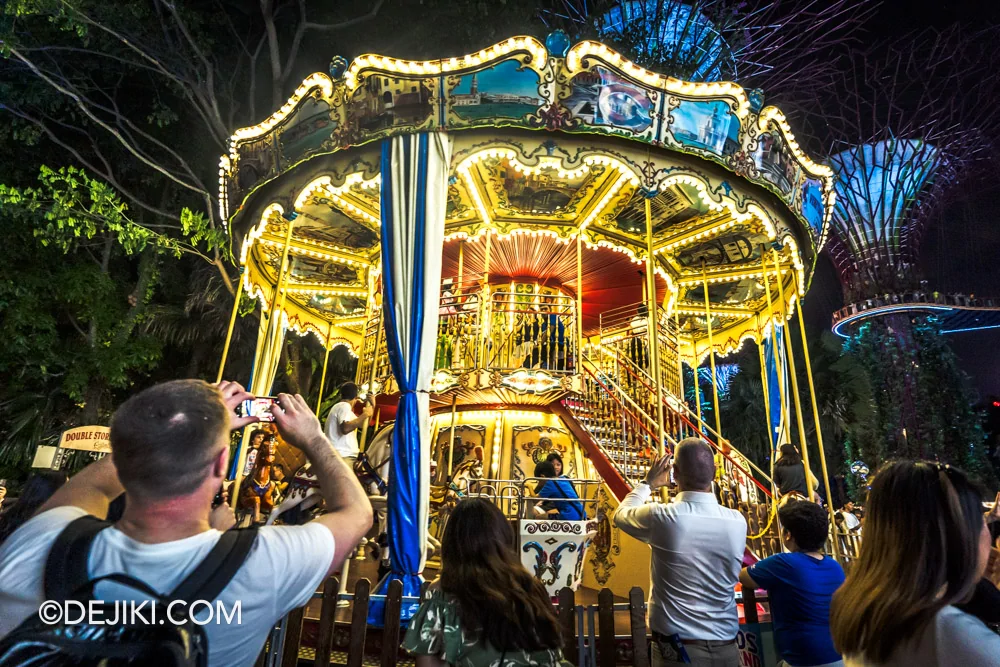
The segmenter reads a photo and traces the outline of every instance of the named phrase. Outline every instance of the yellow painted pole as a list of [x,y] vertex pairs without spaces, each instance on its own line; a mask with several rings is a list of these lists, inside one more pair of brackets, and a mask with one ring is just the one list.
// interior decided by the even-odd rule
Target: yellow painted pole
[[663,402],[662,379],[659,362],[658,326],[655,277],[655,268],[650,197],[644,197],[647,249],[646,268],[647,333],[650,349],[650,365],[656,389],[657,421],[658,433],[657,452],[661,457],[665,451],[665,436]]
[[463,282],[464,264],[464,247],[465,243],[464,239],[459,239],[458,263],[457,276],[457,294],[461,295],[461,291]]
[[582,259],[583,241],[582,230],[577,237],[576,270],[577,268],[577,312],[576,316],[577,322],[576,374],[582,373],[583,326],[582,322],[583,314],[583,286],[582,282],[583,278]]
[[702,262],[703,284],[709,350],[710,368],[712,377],[713,405],[715,420],[717,443],[721,449],[723,439],[721,429],[721,416],[719,410],[719,403],[715,357],[709,293],[708,286],[707,272],[705,268],[704,262]]
[[317,417],[320,417],[320,412],[323,396],[328,365],[328,361],[331,349],[330,342],[332,335],[332,330],[333,324],[331,320],[328,325],[327,339],[325,343],[325,352],[320,384],[315,411]]
[[[817,443],[820,455],[821,469],[826,493],[828,510],[835,537],[832,541],[833,554],[835,559],[840,560],[838,540],[836,536],[836,526],[833,503],[820,421],[818,406],[811,367],[810,357],[802,312],[802,301],[800,298],[796,310],[800,329],[801,341],[807,374],[813,417],[815,422]],[[793,288],[798,296],[797,276],[792,268]]]
[[682,357],[680,353],[680,342],[679,309],[675,303],[674,312],[674,318],[677,341],[677,357],[678,371],[679,393],[678,400],[683,404],[685,400],[683,373],[683,364]]
[[692,333],[692,342],[694,358],[692,365],[693,373],[693,384],[699,430],[704,422],[703,418],[700,392],[699,369],[700,364],[697,354],[697,343]]
[[783,292],[783,284],[778,256],[776,251],[772,248],[772,256],[775,266],[776,275],[778,279],[778,297],[781,309],[782,321],[787,325],[782,327],[791,380],[792,396],[795,409],[800,440],[802,457],[807,475],[807,493],[809,500],[813,500],[813,492],[812,485],[808,478],[810,471],[808,451],[808,444],[806,439],[797,379],[794,355],[791,345],[791,340],[787,324],[787,309]]
[[277,330],[275,326],[275,318],[278,312],[283,308],[285,295],[282,289],[285,281],[285,275],[288,271],[286,267],[293,230],[294,224],[294,219],[287,220],[288,225],[285,237],[274,296],[272,300],[268,322],[267,336],[265,341],[263,358],[268,358],[268,354],[269,346],[273,345]]
[[241,267],[239,273],[237,289],[226,336],[222,355],[217,373],[216,384],[222,381],[224,370],[234,329],[243,290],[243,267]]

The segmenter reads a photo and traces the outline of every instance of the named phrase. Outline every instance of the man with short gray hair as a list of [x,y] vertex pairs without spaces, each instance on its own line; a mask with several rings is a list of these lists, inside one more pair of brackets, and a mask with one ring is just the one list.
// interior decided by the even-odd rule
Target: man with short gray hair
[[[746,543],[747,525],[743,515],[718,504],[712,488],[715,472],[715,462],[711,447],[702,439],[690,438],[678,443],[672,459],[664,455],[655,461],[645,479],[623,499],[614,517],[614,525],[652,548],[649,624],[654,640],[652,644],[652,667],[694,665],[704,667],[736,667],[740,662],[735,642],[738,626],[735,593]],[[652,494],[670,481],[672,467],[679,492],[670,504],[648,503]]]

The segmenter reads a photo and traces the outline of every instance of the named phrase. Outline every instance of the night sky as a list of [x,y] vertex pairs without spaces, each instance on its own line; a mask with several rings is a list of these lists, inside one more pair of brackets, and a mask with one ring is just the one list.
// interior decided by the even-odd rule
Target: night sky
[[[920,264],[930,291],[955,292],[1000,298],[1000,223],[996,198],[1000,197],[1000,172],[994,168],[1000,163],[998,158],[988,174],[994,178],[981,178],[968,184],[952,204],[931,221],[923,238]],[[874,35],[903,35],[912,30],[932,26],[943,27],[957,21],[980,27],[1000,25],[1000,2],[962,1],[890,0],[883,3],[869,25]],[[1000,395],[1000,329],[952,334],[949,341],[983,400],[989,395]],[[805,306],[806,315],[813,326],[829,326],[830,314],[844,303],[835,271],[828,258],[821,256]]]

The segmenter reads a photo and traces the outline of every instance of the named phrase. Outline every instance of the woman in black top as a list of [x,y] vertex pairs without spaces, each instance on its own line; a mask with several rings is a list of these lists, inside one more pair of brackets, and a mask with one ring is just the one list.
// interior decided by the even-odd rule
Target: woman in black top
[[800,493],[805,499],[809,497],[806,471],[800,455],[796,447],[789,443],[781,444],[779,449],[780,455],[775,463],[773,480],[781,496],[791,493]]

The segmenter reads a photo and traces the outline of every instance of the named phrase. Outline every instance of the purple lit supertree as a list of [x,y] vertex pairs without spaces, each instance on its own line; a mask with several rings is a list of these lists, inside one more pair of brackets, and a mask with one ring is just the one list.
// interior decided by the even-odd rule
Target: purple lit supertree
[[845,55],[842,68],[851,74],[817,95],[817,108],[827,117],[830,163],[836,174],[836,204],[832,219],[832,234],[826,248],[839,271],[847,300],[859,313],[838,325],[847,353],[855,356],[867,373],[874,405],[871,432],[864,443],[847,443],[847,460],[858,457],[873,469],[887,457],[935,458],[964,466],[984,477],[993,477],[983,453],[984,440],[965,377],[947,343],[933,309],[927,308],[917,259],[921,237],[930,223],[947,224],[949,205],[962,196],[969,180],[994,152],[990,140],[1000,129],[997,96],[995,40],[984,33],[969,35],[954,27],[942,31],[930,30]]
[[1000,125],[995,102],[996,86],[988,83],[994,57],[984,48],[983,41],[953,28],[943,32],[927,31],[893,43],[853,52],[845,56],[844,69],[854,74],[843,78],[817,105],[828,121],[830,166],[836,171],[836,205],[832,218],[833,236],[827,248],[840,273],[849,301],[916,289],[921,279],[916,263],[921,238],[929,222],[963,191],[963,182],[992,151],[989,139]]

